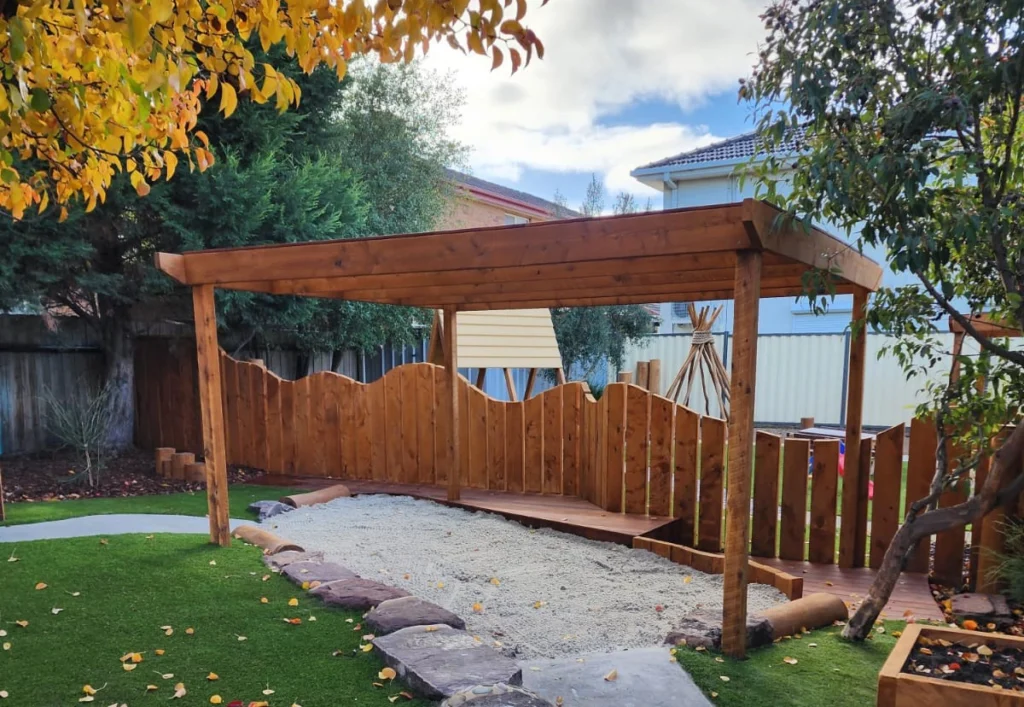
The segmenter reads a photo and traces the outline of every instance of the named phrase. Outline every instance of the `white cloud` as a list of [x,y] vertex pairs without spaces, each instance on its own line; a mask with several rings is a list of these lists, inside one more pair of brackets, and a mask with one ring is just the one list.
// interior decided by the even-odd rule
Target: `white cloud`
[[749,73],[758,41],[764,34],[759,18],[761,0],[553,0],[544,7],[532,1],[526,22],[545,42],[546,57],[509,77],[507,64],[492,74],[488,59],[474,55],[464,56],[445,46],[432,49],[427,64],[451,72],[466,91],[467,104],[456,136],[473,149],[470,161],[478,176],[516,180],[525,168],[559,172],[596,172],[603,175],[610,191],[643,189],[627,172],[641,164],[705,144],[715,138],[706,126],[677,123],[608,126],[606,119],[638,100],[653,99],[675,103],[684,108],[696,106],[709,95],[737,87],[737,79]]

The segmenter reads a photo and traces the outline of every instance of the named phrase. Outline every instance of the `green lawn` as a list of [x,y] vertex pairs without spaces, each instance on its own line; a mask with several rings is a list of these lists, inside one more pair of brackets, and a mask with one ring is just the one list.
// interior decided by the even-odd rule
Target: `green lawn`
[[[272,706],[332,707],[338,705],[386,705],[404,689],[399,683],[377,679],[382,666],[372,654],[361,652],[360,614],[329,610],[278,575],[265,576],[258,549],[235,543],[228,550],[209,545],[205,536],[131,535],[34,542],[4,546],[0,565],[0,645],[0,691],[7,692],[3,707],[45,707],[78,704],[86,684],[99,691],[92,704],[183,707],[209,705],[212,696],[220,696],[223,704],[267,700]],[[125,671],[119,658],[136,651],[143,659],[131,672]],[[183,683],[187,694],[170,702],[177,684]],[[427,702],[399,698],[399,704],[425,706]],[[302,619],[297,626],[285,622],[289,618]],[[299,600],[296,607],[287,605],[292,596]],[[6,562],[13,549],[17,562]],[[220,678],[214,681],[206,679],[211,672]],[[164,635],[168,625],[174,635]]]
[[[827,705],[831,707],[863,707],[875,704],[878,672],[896,641],[891,632],[903,629],[903,622],[887,622],[885,634],[875,633],[872,639],[861,644],[844,641],[840,637],[841,627],[831,627],[811,632],[800,639],[789,639],[751,652],[745,661],[723,660],[715,654],[682,647],[677,650],[677,660],[691,675],[696,683],[714,703],[726,706],[767,705]],[[797,659],[795,665],[784,662],[786,657]]]
[[[207,501],[205,491],[157,495],[149,495],[132,497],[10,503],[6,505],[7,521],[1,525],[12,525],[62,519],[90,515],[103,515],[121,513],[145,513],[207,516]],[[232,518],[251,518],[256,517],[246,509],[255,500],[274,499],[303,490],[250,484],[240,484],[229,487],[230,514]]]

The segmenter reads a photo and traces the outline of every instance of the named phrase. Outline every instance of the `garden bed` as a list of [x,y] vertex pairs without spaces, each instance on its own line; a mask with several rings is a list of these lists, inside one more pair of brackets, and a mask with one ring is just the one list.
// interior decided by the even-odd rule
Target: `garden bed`
[[1024,706],[1024,638],[947,628],[910,625],[903,634],[879,674],[877,707],[888,707],[935,703],[981,707]]

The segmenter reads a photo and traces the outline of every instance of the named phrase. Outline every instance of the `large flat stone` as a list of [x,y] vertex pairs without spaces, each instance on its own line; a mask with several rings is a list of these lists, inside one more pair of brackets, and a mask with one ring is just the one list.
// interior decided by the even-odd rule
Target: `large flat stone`
[[439,700],[476,686],[502,683],[519,686],[522,682],[522,672],[515,662],[473,638],[469,633],[443,625],[426,627],[410,627],[373,639],[374,650],[383,661],[397,672],[399,677],[414,691],[428,699]]
[[457,629],[465,629],[465,623],[459,616],[437,605],[414,596],[406,596],[384,601],[366,615],[365,622],[371,632],[377,635],[385,635],[404,628],[423,625],[444,624]]
[[522,687],[500,684],[495,685],[478,686],[471,689],[459,692],[441,703],[440,707],[554,707],[553,703],[543,699]]
[[984,626],[988,623],[994,623],[1001,629],[1014,623],[1014,617],[1005,596],[993,594],[965,593],[951,596],[951,611],[960,620],[972,619]]
[[[685,642],[686,646],[695,647],[701,646],[711,649],[720,649],[722,632],[722,611],[699,609],[688,614],[666,637],[665,643],[674,646]],[[765,618],[755,615],[747,615],[747,646],[752,648],[772,643],[773,639],[771,623]]]
[[264,564],[270,568],[277,571],[281,571],[290,564],[297,562],[312,562],[319,563],[323,561],[323,552],[310,552],[284,551],[273,555],[264,555],[263,560]]
[[357,575],[349,569],[335,563],[328,562],[294,561],[283,568],[282,573],[298,585],[309,582],[311,586],[315,583],[324,584],[341,580],[356,579]]
[[[565,707],[710,707],[710,703],[688,675],[677,663],[671,661],[668,647],[658,647],[546,660],[526,661],[520,664],[523,670],[523,686],[545,699]],[[614,669],[618,675],[613,682],[604,679]]]
[[404,590],[354,576],[322,584],[311,590],[310,594],[319,598],[328,605],[351,610],[364,611],[390,600],[410,596]]

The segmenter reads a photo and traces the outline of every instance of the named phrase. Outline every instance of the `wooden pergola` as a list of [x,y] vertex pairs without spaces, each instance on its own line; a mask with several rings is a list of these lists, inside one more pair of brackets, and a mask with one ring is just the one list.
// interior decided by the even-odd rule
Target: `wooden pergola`
[[[803,276],[810,268],[826,268],[834,274],[837,293],[854,295],[853,318],[864,317],[868,293],[877,289],[882,273],[880,267],[844,242],[820,230],[779,219],[780,211],[765,203],[749,199],[740,203],[617,216],[359,239],[212,250],[156,256],[157,267],[193,291],[203,435],[212,541],[225,545],[230,543],[222,400],[214,298],[215,288],[332,298],[440,309],[444,317],[444,363],[447,373],[446,411],[451,430],[459,430],[458,363],[453,337],[459,311],[632,304],[665,301],[734,300],[734,317],[725,548],[723,650],[738,657],[745,653],[747,581],[758,310],[759,298],[798,296],[805,290]],[[843,518],[856,518],[866,338],[862,327],[850,347]],[[447,493],[449,501],[460,497],[459,436],[452,433],[446,458],[452,460]],[[855,566],[857,554],[851,551],[839,564]],[[841,533],[854,535],[856,523],[844,523]]]

